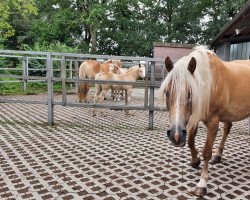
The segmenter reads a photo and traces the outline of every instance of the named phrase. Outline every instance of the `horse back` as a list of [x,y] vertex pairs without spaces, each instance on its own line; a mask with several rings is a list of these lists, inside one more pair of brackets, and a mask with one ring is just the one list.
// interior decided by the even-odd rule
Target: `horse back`
[[241,92],[244,93],[243,96],[245,95],[249,97],[250,100],[250,60],[235,60],[237,61],[225,62],[224,63],[228,71],[229,72],[225,74],[227,79],[228,79],[228,84],[230,91],[233,91],[240,94]]
[[101,70],[101,66],[99,65],[101,65],[98,61],[94,60],[88,60],[84,61],[80,66],[79,71],[79,78],[86,78],[84,77],[94,79],[96,74],[100,72]]
[[220,115],[221,121],[237,121],[241,120],[250,116],[250,60],[237,60],[229,62],[220,61],[215,71],[214,76],[218,81],[214,80],[214,90],[217,90],[213,98],[212,104],[217,104],[217,111]]

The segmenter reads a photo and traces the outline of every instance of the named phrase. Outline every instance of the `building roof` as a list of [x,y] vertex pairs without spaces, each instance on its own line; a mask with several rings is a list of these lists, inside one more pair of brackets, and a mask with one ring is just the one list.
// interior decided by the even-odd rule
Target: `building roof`
[[232,20],[232,21],[227,24],[216,37],[212,42],[211,45],[212,49],[213,48],[220,45],[221,43],[228,42],[239,42],[243,41],[250,40],[250,1],[248,1],[242,8],[239,12]]

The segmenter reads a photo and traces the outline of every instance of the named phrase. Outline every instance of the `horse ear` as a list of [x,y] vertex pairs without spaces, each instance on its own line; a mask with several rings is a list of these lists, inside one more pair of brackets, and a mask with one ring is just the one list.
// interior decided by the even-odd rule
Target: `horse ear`
[[165,60],[165,66],[168,72],[170,72],[173,68],[174,67],[173,64],[172,60],[167,56]]
[[191,74],[193,74],[196,68],[196,63],[197,65],[196,60],[193,56],[190,61],[188,66],[188,70],[189,70]]
[[115,64],[114,63],[114,67],[118,70],[119,70],[119,66]]
[[112,63],[114,62],[110,59],[109,59],[104,63]]

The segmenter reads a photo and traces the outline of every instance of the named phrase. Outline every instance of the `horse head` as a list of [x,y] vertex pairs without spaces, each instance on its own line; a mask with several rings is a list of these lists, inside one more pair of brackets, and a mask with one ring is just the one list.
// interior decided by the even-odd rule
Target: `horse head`
[[117,67],[122,68],[123,66],[123,64],[121,60],[107,59],[109,60],[105,61],[105,63],[110,64],[115,64]]
[[116,65],[112,63],[113,64],[109,64],[109,71],[116,74],[120,74],[119,67]]
[[175,146],[181,146],[179,147],[185,146],[187,133],[186,129],[189,121],[189,119],[192,114],[192,88],[188,82],[191,79],[193,79],[193,75],[196,68],[196,61],[193,57],[187,62],[180,62],[176,64],[180,64],[185,65],[178,68],[180,69],[176,70],[175,71],[173,63],[168,56],[165,60],[165,65],[168,72],[169,72],[168,83],[165,88],[166,98],[166,105],[169,112],[170,126],[167,131],[167,136],[171,142]]
[[145,66],[140,64],[138,65],[139,67],[139,75],[141,78],[145,78]]
[[116,74],[123,74],[127,72],[127,69],[126,68],[122,68],[117,65],[112,63],[113,64],[109,64],[109,71]]

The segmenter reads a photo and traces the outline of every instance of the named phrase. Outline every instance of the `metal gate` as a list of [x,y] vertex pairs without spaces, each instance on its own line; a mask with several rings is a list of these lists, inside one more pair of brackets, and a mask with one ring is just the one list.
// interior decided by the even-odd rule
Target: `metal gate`
[[[23,90],[26,90],[27,82],[34,81],[42,81],[47,83],[47,100],[28,100],[12,99],[0,98],[0,103],[15,103],[38,104],[42,104],[47,105],[48,111],[48,125],[54,125],[54,106],[58,105],[74,107],[97,108],[112,109],[135,110],[147,110],[149,113],[148,129],[153,129],[154,111],[161,110],[154,104],[155,96],[155,89],[159,87],[164,76],[163,64],[163,60],[144,57],[109,56],[105,55],[80,54],[66,53],[37,52],[31,51],[24,51],[2,50],[0,52],[0,57],[9,58],[14,58],[20,61],[20,68],[8,68],[10,67],[0,68],[1,71],[0,78],[6,78],[13,79],[16,81],[22,82],[23,86]],[[73,84],[77,87],[79,82],[98,83],[111,83],[127,85],[131,85],[139,87],[144,87],[144,103],[142,106],[116,105],[112,105],[88,103],[67,102],[67,98],[66,85],[69,84],[71,88]],[[87,59],[96,59],[100,60],[113,59],[120,60],[128,64],[133,65],[141,62],[145,63],[146,69],[146,73],[145,80],[134,82],[123,81],[119,82],[115,81],[102,81],[87,79],[78,79],[78,68],[81,62]],[[61,101],[56,101],[55,102],[53,84],[60,82],[62,87],[62,97]],[[31,60],[39,60],[44,62],[43,68],[34,68],[31,63]],[[21,71],[22,75],[8,74],[1,73],[4,71],[17,70]],[[29,72],[39,70],[45,72],[44,75],[35,76],[31,76]],[[159,74],[155,73],[156,66],[161,69]],[[9,82],[3,80],[0,82]]]

